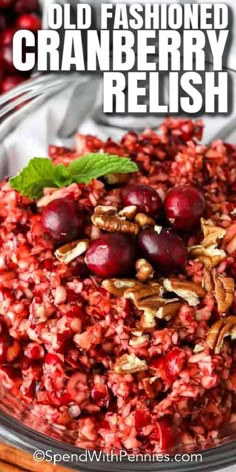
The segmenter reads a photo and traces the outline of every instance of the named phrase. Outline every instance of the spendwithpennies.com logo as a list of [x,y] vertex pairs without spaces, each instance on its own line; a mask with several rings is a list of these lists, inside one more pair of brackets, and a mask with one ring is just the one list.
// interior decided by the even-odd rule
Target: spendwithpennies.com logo
[[103,453],[102,451],[91,451],[87,450],[82,453],[78,454],[63,454],[55,453],[51,450],[36,450],[33,455],[35,462],[40,463],[45,461],[51,463],[55,465],[62,463],[71,463],[69,464],[92,462],[121,462],[124,460],[131,462],[185,462],[183,463],[192,462],[202,462],[203,458],[201,454],[178,454],[171,456],[168,454],[136,454],[138,455],[130,454],[124,450],[119,451],[119,453],[116,453],[112,450],[110,454]]

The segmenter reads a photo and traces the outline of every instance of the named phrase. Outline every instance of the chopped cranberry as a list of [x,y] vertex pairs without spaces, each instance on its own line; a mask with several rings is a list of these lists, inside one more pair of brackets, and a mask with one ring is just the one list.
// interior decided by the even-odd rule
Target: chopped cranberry
[[167,377],[174,379],[177,378],[182,369],[184,365],[185,359],[185,352],[177,347],[175,347],[165,356],[164,363],[164,369]]
[[8,92],[10,90],[24,81],[24,77],[17,75],[11,75],[4,78],[1,85],[1,92],[4,93]]
[[47,205],[44,209],[42,213],[42,224],[45,231],[55,240],[61,243],[67,242],[76,239],[81,234],[82,228],[83,223],[82,218],[78,213],[74,202],[68,199],[55,199]]
[[140,430],[141,429],[146,426],[150,425],[151,421],[150,419],[150,415],[149,413],[144,411],[145,410],[135,410],[135,425],[136,429]]
[[108,277],[123,276],[128,274],[133,270],[135,253],[134,246],[130,239],[125,235],[117,233],[105,234],[96,240],[92,242],[86,254],[85,260],[90,271],[101,277]]
[[121,197],[124,205],[126,206],[133,205],[137,206],[138,211],[155,217],[159,216],[162,206],[162,202],[157,192],[152,188],[146,185],[131,185],[133,186],[128,186],[121,190]]
[[45,363],[53,365],[58,363],[62,363],[62,362],[59,356],[55,354],[49,353],[47,353],[45,359]]
[[201,191],[194,187],[190,185],[180,185],[171,189],[167,194],[164,205],[165,209],[165,213],[167,218],[175,230],[184,231],[188,231],[193,229],[199,224],[200,220],[204,213],[205,207],[205,200]]
[[36,343],[32,342],[27,345],[24,351],[25,356],[29,358],[30,359],[36,360],[43,359],[45,354],[44,347]]
[[0,381],[4,388],[9,389],[13,388],[16,383],[17,379],[21,379],[21,375],[19,371],[15,368],[11,366],[2,366],[0,369]]
[[42,28],[42,24],[41,20],[37,15],[33,14],[26,14],[28,13],[20,15],[16,22],[16,27],[20,29],[25,29],[29,30],[33,32],[36,32]]
[[178,437],[177,433],[174,429],[173,425],[170,419],[166,417],[163,417],[158,420],[157,424],[159,431],[159,433],[160,447],[162,451],[171,451],[178,443]]
[[150,229],[145,229],[139,233],[138,240],[139,245],[143,252],[146,258],[154,264],[157,271],[166,275],[167,275],[173,272],[183,270],[186,263],[188,254],[186,246],[183,240],[171,229],[156,227],[156,230]]
[[15,0],[15,2],[14,9],[16,13],[26,13],[26,12],[30,13],[38,10],[39,6],[39,4],[38,0]]
[[71,378],[69,380],[67,385],[67,389],[68,393],[73,401],[79,404],[89,399],[90,392],[89,389],[87,382],[87,378],[85,374],[78,372],[73,374]]
[[91,396],[97,405],[101,407],[104,406],[108,407],[109,403],[109,398],[110,400],[108,389],[106,385],[101,383],[97,384],[95,384],[91,392]]

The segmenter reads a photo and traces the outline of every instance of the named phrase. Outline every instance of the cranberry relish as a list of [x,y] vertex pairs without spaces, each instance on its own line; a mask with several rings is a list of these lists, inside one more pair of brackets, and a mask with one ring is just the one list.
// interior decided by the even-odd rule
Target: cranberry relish
[[12,189],[7,181],[2,182],[0,192],[1,243],[0,266],[0,381],[15,396],[27,404],[36,417],[45,418],[52,427],[59,426],[79,447],[98,448],[108,451],[115,447],[137,452],[156,452],[173,449],[177,445],[183,450],[191,443],[197,449],[217,444],[224,423],[236,421],[236,345],[234,340],[236,328],[236,301],[234,289],[236,245],[236,146],[216,141],[208,147],[198,143],[202,133],[202,123],[168,118],[161,127],[161,134],[148,129],[139,135],[129,131],[118,144],[109,140],[105,143],[95,137],[76,135],[76,150],[50,147],[50,156],[55,164],[67,164],[84,153],[100,151],[132,157],[141,170],[119,186],[119,177],[111,179],[116,185],[94,179],[89,185],[74,184],[62,189],[45,189],[43,197],[35,204]]

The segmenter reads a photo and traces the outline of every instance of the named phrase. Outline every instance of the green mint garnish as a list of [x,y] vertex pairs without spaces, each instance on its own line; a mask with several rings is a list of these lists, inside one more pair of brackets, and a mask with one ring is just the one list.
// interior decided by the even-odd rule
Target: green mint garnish
[[129,173],[138,171],[138,167],[133,161],[128,158],[102,153],[92,153],[84,155],[80,158],[75,160],[67,167],[62,164],[55,166],[48,158],[34,158],[30,160],[28,164],[17,176],[10,179],[10,183],[11,187],[17,190],[23,195],[33,199],[37,199],[42,197],[44,187],[57,187],[59,188],[67,186],[74,182],[88,184],[91,180],[113,173]]

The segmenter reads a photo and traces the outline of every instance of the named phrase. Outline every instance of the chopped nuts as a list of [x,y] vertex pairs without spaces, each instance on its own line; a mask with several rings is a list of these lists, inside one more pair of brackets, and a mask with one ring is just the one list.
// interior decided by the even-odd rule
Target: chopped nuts
[[223,319],[218,320],[210,329],[207,336],[206,342],[206,346],[213,350],[214,350],[215,354],[219,354],[223,346],[224,338],[230,335],[232,339],[236,339],[236,316],[230,316],[230,317]]
[[199,304],[200,300],[200,298],[205,297],[206,293],[205,289],[191,281],[182,280],[175,278],[171,278],[173,279],[165,279],[163,282],[164,287],[167,291],[176,293],[177,295],[187,301],[190,306],[195,306]]
[[89,246],[89,241],[85,239],[69,243],[59,248],[55,251],[55,255],[58,260],[63,263],[68,264],[75,259],[84,253],[85,253]]
[[135,331],[131,334],[133,334],[133,336],[129,343],[129,345],[133,347],[137,347],[149,341],[149,336],[145,334],[144,335],[142,331]]
[[136,276],[139,281],[144,282],[148,280],[149,278],[153,277],[154,271],[154,270],[151,264],[145,259],[138,259],[135,267],[137,271]]
[[232,223],[228,228],[226,232],[226,234],[224,238],[223,245],[225,249],[228,254],[233,254],[236,250],[236,223]]
[[114,367],[115,374],[116,373],[122,375],[138,373],[139,372],[147,370],[148,367],[146,361],[144,360],[139,359],[135,354],[131,353],[132,354],[125,354],[120,358],[117,361]]
[[180,301],[177,301],[173,299],[171,300],[166,300],[167,303],[163,306],[158,309],[156,315],[156,317],[160,319],[164,319],[167,321],[171,320],[173,317],[177,315],[179,311],[182,304]]
[[135,223],[122,219],[118,216],[112,215],[95,213],[91,218],[93,224],[103,230],[110,232],[119,232],[126,233],[137,234],[139,230],[139,226]]
[[213,292],[217,302],[217,307],[220,314],[226,313],[232,305],[234,298],[234,290],[235,286],[233,278],[227,277],[221,274],[217,274],[215,269],[211,272],[205,268],[204,272],[203,281],[203,285],[208,292]]
[[137,213],[134,219],[134,221],[142,228],[146,226],[155,226],[155,220],[149,216],[145,214],[141,213]]
[[206,267],[211,269],[217,266],[226,256],[225,250],[217,248],[218,240],[224,238],[226,230],[213,224],[212,220],[207,220],[201,219],[202,230],[204,235],[204,238],[201,245],[194,246],[189,248],[189,253],[190,257],[198,259],[202,261]]

